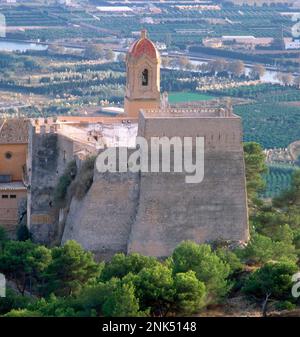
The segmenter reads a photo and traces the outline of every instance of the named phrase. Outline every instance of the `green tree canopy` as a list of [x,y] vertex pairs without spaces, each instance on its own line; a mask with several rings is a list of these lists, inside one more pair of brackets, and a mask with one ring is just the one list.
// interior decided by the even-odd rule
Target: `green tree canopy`
[[74,294],[80,290],[82,286],[90,280],[99,276],[100,266],[94,260],[92,253],[86,251],[75,241],[67,241],[64,246],[52,248],[52,261],[48,267],[45,274],[46,283],[44,287],[44,292],[47,294],[54,293],[62,296]]
[[287,191],[282,193],[279,197],[275,198],[274,197],[273,203],[275,207],[283,208],[287,208],[291,211],[296,212],[297,210],[299,215],[300,201],[300,170],[296,170],[298,171],[295,171],[292,177],[291,188]]
[[174,307],[177,312],[181,314],[191,314],[202,309],[205,305],[206,293],[206,289],[205,284],[197,279],[195,272],[189,271],[185,273],[177,273],[174,278],[175,297],[174,298]]
[[244,153],[246,169],[246,175],[247,187],[248,199],[252,200],[256,197],[257,192],[262,191],[265,185],[261,175],[267,171],[267,167],[265,163],[265,156],[262,147],[258,144],[254,142],[244,143]]
[[230,269],[229,265],[220,259],[215,252],[213,252],[210,246],[206,244],[199,245],[191,241],[184,241],[174,251],[172,256],[174,265],[173,269],[174,273],[187,272],[191,270],[195,272],[197,279],[201,281],[205,284],[211,300],[223,297],[228,291],[230,287],[227,279],[230,273]]
[[244,287],[242,288],[243,292],[249,295],[253,296],[258,299],[264,299],[263,308],[263,312],[266,316],[267,308],[267,304],[268,300],[272,298],[278,300],[293,300],[291,293],[292,287],[293,286],[292,277],[298,270],[297,264],[290,262],[282,262],[280,263],[269,263],[257,270],[249,276],[245,283]]
[[133,317],[144,316],[145,314],[140,311],[139,302],[135,295],[135,288],[132,282],[128,282],[121,280],[114,279],[110,286],[111,290],[109,295],[103,305],[102,311],[105,316],[110,317]]
[[100,279],[103,281],[107,281],[114,277],[121,278],[125,276],[129,273],[137,274],[144,268],[149,268],[159,264],[156,258],[144,256],[137,253],[133,253],[128,255],[121,253],[116,253],[112,258],[110,262],[106,263],[104,268],[102,271]]
[[175,291],[174,286],[174,281],[172,275],[172,271],[167,267],[161,264],[159,264],[148,268],[144,268],[140,271],[138,275],[129,274],[126,278],[128,280],[132,279],[132,281],[136,288],[136,292],[137,296],[140,300],[140,304],[143,310],[145,310],[150,307],[155,315],[164,315],[168,312],[171,307],[173,303]]
[[271,238],[254,232],[248,245],[243,249],[237,249],[236,251],[243,260],[248,263],[259,264],[261,265],[268,262],[273,261],[297,261],[297,256],[295,246],[291,242],[277,241],[272,240]]
[[88,46],[85,50],[84,55],[86,58],[95,60],[98,59],[103,58],[105,53],[104,52],[103,47],[100,45],[95,44]]
[[43,246],[35,244],[29,241],[8,241],[5,245],[2,253],[0,256],[0,271],[6,275],[9,278],[13,279],[16,283],[18,289],[23,295],[30,280],[31,281],[41,279],[42,274],[51,262],[51,255],[50,250]]
[[268,263],[251,274],[247,280],[243,288],[243,291],[248,294],[252,294],[258,297],[263,298],[267,293],[271,293],[274,298],[279,299],[287,299],[291,297],[291,291],[293,283],[292,280],[292,276],[298,271],[297,264],[290,262],[281,262],[279,263]]
[[0,226],[0,254],[2,250],[6,241],[8,240],[7,234],[4,228]]

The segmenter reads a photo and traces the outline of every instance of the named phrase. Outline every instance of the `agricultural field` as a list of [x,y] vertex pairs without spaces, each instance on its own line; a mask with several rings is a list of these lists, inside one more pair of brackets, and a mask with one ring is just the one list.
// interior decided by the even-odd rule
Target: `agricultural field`
[[51,26],[55,27],[56,26],[65,25],[66,21],[62,16],[57,16],[57,8],[53,7],[40,7],[18,6],[20,7],[7,8],[5,7],[1,8],[1,13],[5,16],[6,20],[6,24],[9,26],[18,26],[22,27],[27,26]]
[[244,141],[254,141],[260,143],[265,149],[276,148],[286,148],[291,143],[300,139],[300,108],[289,106],[283,104],[257,103],[252,104],[235,106],[234,109],[235,113],[241,116],[243,121],[244,137]]
[[282,164],[270,164],[268,173],[264,175],[264,179],[266,184],[266,188],[261,194],[261,198],[268,199],[273,198],[279,196],[281,192],[285,191],[289,189],[291,184],[293,172],[297,169],[297,166],[288,165]]
[[169,102],[172,103],[192,102],[197,101],[205,101],[209,100],[214,99],[214,96],[209,95],[200,93],[184,92],[172,92],[170,93],[169,94]]
[[[91,108],[99,106],[104,102],[119,106],[123,104],[125,80],[125,64],[116,60],[113,54],[113,60],[108,60],[103,57],[93,60],[89,59],[84,56],[61,55],[46,51],[44,52],[30,52],[19,54],[0,53],[0,88],[0,92],[11,93],[11,99],[7,98],[7,102],[16,101],[15,106],[19,106],[19,101],[26,103],[26,108],[17,108],[19,113],[34,117],[64,114],[78,115]],[[214,96],[196,92],[197,83],[192,72],[175,69],[162,69],[162,81],[161,86],[162,92],[166,90],[171,93],[170,98],[171,103],[208,100]],[[7,113],[16,113],[15,109],[7,109]],[[32,106],[31,112],[28,106]],[[19,97],[17,101],[14,97]]]
[[211,92],[214,96],[220,95],[243,98],[249,100],[249,104],[234,106],[235,113],[241,116],[243,120],[244,136],[245,141],[255,141],[260,143],[263,147],[268,149],[273,148],[286,148],[291,143],[300,139],[300,106],[296,103],[300,101],[300,90],[294,87],[284,86],[277,84],[260,84],[262,85],[235,88],[224,90],[217,92]]
[[232,97],[245,98],[258,101],[262,103],[267,103],[292,102],[296,102],[300,101],[300,89],[290,86],[283,86],[279,84],[273,84],[265,83],[253,86],[241,86],[236,88],[224,89],[216,91],[211,91],[211,95],[224,96],[228,96]]
[[[132,37],[131,33],[146,28],[154,40],[163,42],[167,41],[169,45],[176,46],[191,44],[199,44],[203,38],[208,36],[237,35],[253,35],[259,37],[281,37],[281,25],[288,26],[292,24],[290,19],[279,14],[289,9],[285,6],[266,7],[256,8],[245,6],[239,10],[235,7],[223,4],[221,10],[205,10],[200,12],[197,8],[188,10],[179,8],[170,3],[155,4],[160,9],[161,13],[149,14],[148,8],[142,5],[136,5],[137,10],[127,15],[102,13],[96,10],[96,7],[86,7],[70,9],[63,6],[38,6],[34,7],[22,6],[9,8],[0,6],[0,11],[6,16],[8,26],[23,26],[49,27],[49,30],[26,30],[22,32],[10,32],[7,37],[12,38],[54,40],[66,37],[73,38],[96,38],[102,35],[121,38]],[[145,23],[140,20],[150,15],[153,17],[154,23]],[[58,27],[64,27],[63,31]]]

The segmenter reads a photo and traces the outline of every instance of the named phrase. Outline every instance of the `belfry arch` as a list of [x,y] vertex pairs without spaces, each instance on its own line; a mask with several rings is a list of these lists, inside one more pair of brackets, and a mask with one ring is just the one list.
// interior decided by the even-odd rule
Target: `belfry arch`
[[142,86],[148,86],[149,82],[149,72],[147,68],[145,68],[142,73]]
[[130,48],[126,58],[126,64],[127,74],[126,89],[124,101],[124,110],[127,115],[134,118],[138,118],[139,112],[142,109],[155,109],[160,107],[160,67],[161,61],[159,53],[153,42],[147,38],[147,34],[145,30],[143,30],[140,37]]

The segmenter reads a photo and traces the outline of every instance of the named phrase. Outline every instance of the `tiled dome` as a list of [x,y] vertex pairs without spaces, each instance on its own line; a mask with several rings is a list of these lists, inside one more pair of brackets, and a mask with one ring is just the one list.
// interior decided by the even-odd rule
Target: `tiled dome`
[[151,58],[155,58],[155,59],[159,58],[159,54],[157,49],[153,42],[147,38],[146,32],[144,29],[141,33],[141,38],[134,42],[134,43],[129,50],[129,55],[130,55],[137,58],[143,55],[147,55]]

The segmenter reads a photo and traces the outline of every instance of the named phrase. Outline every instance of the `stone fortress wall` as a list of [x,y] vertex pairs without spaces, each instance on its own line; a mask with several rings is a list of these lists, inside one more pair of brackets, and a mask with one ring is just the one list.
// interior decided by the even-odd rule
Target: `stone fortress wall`
[[[60,177],[71,158],[63,159],[64,148],[72,147],[71,142],[67,139],[62,139],[55,133],[34,133],[32,141],[32,171],[30,195],[30,202],[31,206],[30,213],[30,230],[34,240],[43,243],[48,243],[52,241],[55,235],[56,225],[56,211],[53,206],[54,191]],[[70,149],[67,153],[71,153]]]
[[57,238],[59,215],[58,211],[54,206],[54,191],[60,178],[63,174],[67,166],[71,161],[76,159],[76,153],[84,148],[84,144],[79,144],[69,137],[59,132],[60,125],[56,123],[53,119],[49,118],[45,121],[41,119],[35,121],[31,138],[31,148],[29,161],[32,161],[32,171],[30,175],[30,189],[28,199],[30,207],[28,209],[28,223],[34,240],[46,244],[53,243]]
[[177,110],[178,117],[166,115],[158,111],[141,112],[139,122],[139,135],[149,139],[151,137],[205,137],[204,180],[198,184],[186,184],[185,179],[186,173],[100,173],[95,170],[92,187],[82,201],[72,200],[63,236],[63,242],[73,239],[79,242],[87,249],[95,252],[97,256],[107,259],[117,252],[134,252],[161,257],[168,256],[181,241],[190,239],[200,242],[219,240],[225,240],[236,242],[243,242],[249,240],[244,159],[243,155],[241,121],[239,117],[232,115],[228,116],[206,117],[200,114],[182,115],[182,110]]
[[241,124],[240,118],[234,116],[222,118],[177,117],[153,117],[146,113],[141,116],[142,132],[146,139],[153,136],[162,137],[204,137],[205,141],[204,164],[204,180],[198,184],[186,184],[185,179],[186,172],[180,173],[145,173],[141,175],[139,207],[136,219],[133,225],[128,247],[129,252],[138,251],[146,255],[168,256],[180,241],[192,239],[198,242],[221,240],[237,241],[248,241],[248,225],[244,159],[243,154]]
[[139,173],[119,173],[103,174],[99,173],[95,170],[93,183],[87,194],[81,202],[73,198],[66,221],[62,243],[72,239],[80,243],[85,249],[93,251],[96,255],[104,259],[108,259],[117,252],[127,252],[127,245],[132,227],[138,207],[139,199]]

